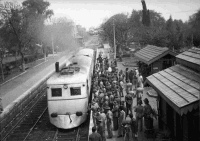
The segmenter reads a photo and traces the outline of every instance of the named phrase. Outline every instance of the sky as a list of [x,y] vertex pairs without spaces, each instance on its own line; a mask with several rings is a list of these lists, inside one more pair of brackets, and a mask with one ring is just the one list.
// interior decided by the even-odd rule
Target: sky
[[[128,14],[130,15],[133,9],[138,10],[142,10],[142,7],[141,0],[47,0],[45,1],[49,1],[51,5],[50,5],[49,9],[52,9],[54,12],[54,17],[66,17],[72,19],[75,23],[80,25],[88,29],[91,27],[97,27],[104,21],[110,17],[115,14],[122,13]],[[171,14],[173,19],[180,19],[186,22],[189,18],[189,16],[197,12],[198,9],[200,9],[200,0],[145,0],[148,9],[151,10],[161,13],[162,16],[167,20]],[[13,0],[18,2],[20,3],[24,0]]]

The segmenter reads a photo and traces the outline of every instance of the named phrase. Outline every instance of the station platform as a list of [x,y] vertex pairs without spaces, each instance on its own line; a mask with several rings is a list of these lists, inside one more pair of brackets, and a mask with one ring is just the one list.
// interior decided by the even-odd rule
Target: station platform
[[2,104],[4,109],[6,109],[6,107],[14,101],[21,95],[32,88],[32,87],[42,79],[45,77],[47,77],[51,73],[55,71],[55,62],[59,61],[60,64],[62,64],[71,56],[72,52],[73,51],[68,51],[70,52],[65,52],[56,54],[54,55],[50,55],[46,60],[41,63],[34,66],[35,67],[30,68],[11,79],[11,81],[8,80],[8,81],[0,85],[0,96],[2,99]]
[[[146,93],[152,88],[146,87],[148,88],[144,88],[144,90],[143,94],[142,99],[148,98],[149,102],[153,109],[157,109],[157,102],[155,97],[151,97]],[[138,134],[138,138],[133,139],[131,136],[131,141],[155,141],[155,139],[150,138],[146,138],[144,132],[139,132]],[[106,141],[124,141],[124,137],[117,138],[118,134],[118,129],[117,131],[113,131],[113,138],[109,139],[107,139],[108,135],[107,128],[106,130]],[[121,70],[125,71],[126,68],[133,69],[133,67],[128,66],[124,66],[124,62],[118,62],[117,65],[119,71]],[[93,119],[91,115],[92,115],[92,110],[91,113],[90,118],[89,135],[92,133],[92,127],[94,126],[93,123]],[[137,104],[136,98],[134,98],[132,108],[133,111],[132,111],[134,118],[136,114],[134,111],[135,107]],[[158,121],[154,119],[154,129],[157,130],[158,126]],[[126,93],[124,88],[124,93],[123,91],[124,97],[121,98],[122,101],[126,101],[125,100]],[[126,87],[126,83],[125,86],[123,87]],[[144,127],[143,128],[144,130]]]

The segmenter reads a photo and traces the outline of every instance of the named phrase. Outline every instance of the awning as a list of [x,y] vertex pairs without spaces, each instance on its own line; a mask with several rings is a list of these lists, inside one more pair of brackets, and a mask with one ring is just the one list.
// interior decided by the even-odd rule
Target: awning
[[164,70],[147,77],[145,83],[147,83],[156,90],[157,93],[177,112],[181,115],[186,114],[187,114],[187,112],[197,108],[198,106],[200,91],[200,74],[197,73],[187,68],[180,65],[176,65]]
[[148,65],[154,62],[159,59],[168,54],[172,54],[172,52],[166,47],[159,47],[151,45],[148,45],[142,49],[138,51],[134,54],[137,59],[142,62]]
[[176,59],[177,63],[182,64],[184,64],[188,66],[194,70],[200,71],[200,48],[193,47],[188,50],[176,56]]

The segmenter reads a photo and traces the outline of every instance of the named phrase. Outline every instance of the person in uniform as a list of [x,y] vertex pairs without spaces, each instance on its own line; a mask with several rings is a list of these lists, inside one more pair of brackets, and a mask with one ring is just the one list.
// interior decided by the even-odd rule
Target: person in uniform
[[119,83],[120,91],[120,96],[123,97],[124,97],[123,91],[124,87],[124,86],[122,79]]
[[142,130],[143,124],[142,120],[143,122],[142,117],[143,119],[143,114],[144,112],[143,111],[142,100],[140,100],[139,99],[138,104],[135,109],[134,111],[136,112],[136,118],[138,131],[141,132]]
[[97,115],[96,121],[97,125],[97,133],[99,133],[101,135],[102,141],[106,141],[105,130],[105,122],[103,118],[100,114],[99,112]]
[[134,73],[133,70],[130,70],[129,75],[129,79],[132,84],[133,82]]
[[126,93],[127,93],[132,90],[132,84],[128,78],[126,86]]
[[133,117],[133,114],[130,114],[129,116],[131,120],[130,123],[132,133],[132,137],[134,140],[136,136],[137,138],[137,131],[138,131],[136,119]]
[[109,106],[112,111],[113,108],[114,96],[112,93],[109,97]]
[[125,97],[126,107],[126,117],[129,113],[129,110],[131,114],[132,112],[132,108],[133,98],[131,94],[132,93],[128,93]]
[[113,117],[113,113],[111,111],[109,106],[107,106],[103,109],[105,109],[106,116],[107,122],[106,122],[108,134],[108,137],[107,138],[109,139],[113,137],[112,128]]
[[119,106],[117,102],[118,101],[114,101],[113,105],[114,104],[113,110],[112,108],[113,116],[113,129],[115,132],[118,128],[118,124],[119,110]]
[[126,82],[128,82],[129,76],[129,68],[126,68],[125,76]]
[[122,137],[123,135],[123,128],[122,124],[125,119],[125,114],[124,107],[122,106],[120,106],[119,109],[120,112],[118,122],[118,138]]
[[98,111],[99,107],[98,103],[94,100],[93,99],[91,107],[92,113],[93,123],[96,128],[96,118],[95,118]]
[[92,134],[89,135],[89,141],[102,141],[101,135],[100,134],[96,132],[96,127],[92,127]]
[[153,117],[152,119],[151,115],[153,111],[152,108],[149,103],[149,100],[146,98],[143,100],[145,104],[144,109],[144,124],[146,129],[152,129],[153,127]]

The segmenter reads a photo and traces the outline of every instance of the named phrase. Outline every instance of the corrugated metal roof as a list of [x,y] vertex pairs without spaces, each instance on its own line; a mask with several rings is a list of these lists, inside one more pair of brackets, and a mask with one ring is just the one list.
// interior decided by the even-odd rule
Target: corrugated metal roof
[[200,48],[196,48],[194,47],[176,56],[176,58],[178,58],[186,61],[189,62],[199,65],[200,65]]
[[147,45],[147,46],[135,53],[135,55],[138,59],[139,60],[149,65],[150,64],[157,60],[165,55],[170,52],[168,48],[166,47],[159,47],[151,45]]
[[197,73],[191,70],[180,65],[176,65],[164,70],[147,77],[147,83],[151,85],[158,93],[161,97],[165,99],[180,115],[185,114],[189,111],[190,111],[194,108],[198,107],[198,104],[200,92],[200,74]]

